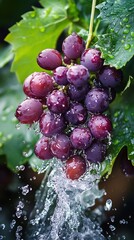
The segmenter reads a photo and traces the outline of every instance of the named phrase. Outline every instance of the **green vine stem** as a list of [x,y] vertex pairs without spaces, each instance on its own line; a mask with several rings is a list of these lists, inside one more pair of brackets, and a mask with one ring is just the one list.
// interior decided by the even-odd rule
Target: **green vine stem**
[[88,48],[93,37],[93,31],[94,17],[96,4],[96,0],[93,0],[92,3],[91,15],[89,28],[89,32],[86,45],[86,50]]

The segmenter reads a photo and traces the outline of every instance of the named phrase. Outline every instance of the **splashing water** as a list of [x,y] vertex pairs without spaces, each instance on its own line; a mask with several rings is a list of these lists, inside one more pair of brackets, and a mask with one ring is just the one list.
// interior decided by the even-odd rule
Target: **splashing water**
[[99,177],[97,174],[90,174],[90,169],[83,177],[78,180],[73,180],[67,179],[63,170],[63,163],[59,161],[54,159],[46,174],[41,186],[36,195],[36,203],[29,220],[27,233],[26,239],[29,240],[79,240],[103,240],[105,239],[102,233],[99,223],[92,219],[92,217],[86,217],[85,210],[86,210],[95,205],[95,200],[102,197],[104,195],[104,191],[98,189],[98,185]]

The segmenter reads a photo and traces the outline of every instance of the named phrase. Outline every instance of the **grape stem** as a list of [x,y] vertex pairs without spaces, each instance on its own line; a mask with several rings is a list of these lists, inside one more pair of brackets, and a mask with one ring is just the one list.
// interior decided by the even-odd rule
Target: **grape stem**
[[91,15],[89,28],[89,32],[86,45],[86,50],[88,48],[93,37],[93,28],[94,20],[95,10],[96,4],[96,0],[93,0],[92,3]]

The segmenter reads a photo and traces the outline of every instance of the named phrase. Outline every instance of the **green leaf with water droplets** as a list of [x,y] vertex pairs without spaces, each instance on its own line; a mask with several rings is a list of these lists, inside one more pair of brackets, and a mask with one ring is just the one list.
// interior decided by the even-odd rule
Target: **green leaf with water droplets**
[[[18,122],[14,115],[16,109],[19,103],[23,100],[24,100],[24,94],[22,91],[22,85],[19,85],[16,78],[14,74],[9,72],[9,70],[8,66],[1,70],[0,77],[1,81],[0,82],[0,155],[5,155],[7,163],[7,166],[13,171],[15,171],[17,166],[18,166],[25,163],[32,157],[33,153],[34,145],[37,140],[38,136],[36,135],[34,130],[30,129],[28,131],[28,126],[26,125],[22,125],[19,127]],[[20,128],[20,129],[17,130],[17,128]]]
[[103,58],[105,59],[105,64],[111,64],[109,65],[114,66],[117,68],[121,68],[126,65],[127,62],[131,59],[134,54],[134,22],[133,18],[134,14],[134,4],[133,0],[116,0],[118,1],[112,0],[108,0],[97,6],[97,7],[100,11],[99,17],[101,20],[100,28],[104,27],[103,30],[103,34],[101,28],[101,33],[100,35],[98,31],[98,40],[96,44],[96,48],[97,47],[101,50]]
[[112,136],[111,140],[111,144],[108,150],[108,155],[106,159],[102,165],[102,176],[105,172],[109,175],[112,171],[113,166],[116,159],[116,158],[123,147],[126,146],[127,148],[128,155],[128,159],[131,160],[133,165],[134,165],[134,103],[133,93],[134,91],[134,84],[132,83],[131,82],[131,87],[127,88],[125,92],[121,95],[118,95],[115,101],[111,104],[110,111],[110,116],[113,126]]
[[[10,28],[10,34],[6,37],[6,41],[12,44],[13,50],[15,55],[11,70],[16,73],[19,80],[23,82],[28,75],[35,71],[40,71],[42,70],[37,64],[36,60],[38,53],[44,49],[49,48],[55,48],[56,46],[57,40],[65,28],[69,27],[70,23],[72,23],[72,16],[70,21],[68,14],[67,16],[68,11],[67,10],[72,7],[72,1],[68,0],[58,0],[54,1],[44,0],[40,0],[41,4],[46,8],[34,8],[34,10],[24,14],[22,17],[22,20]],[[73,7],[73,12],[75,12],[74,5]]]

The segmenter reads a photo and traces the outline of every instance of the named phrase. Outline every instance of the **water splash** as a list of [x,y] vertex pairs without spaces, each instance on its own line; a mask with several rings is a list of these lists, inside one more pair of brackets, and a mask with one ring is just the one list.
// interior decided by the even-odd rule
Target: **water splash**
[[102,230],[98,222],[92,219],[92,217],[85,217],[85,210],[90,209],[94,205],[97,198],[101,198],[104,194],[104,191],[98,188],[99,175],[95,174],[90,174],[90,169],[81,179],[72,181],[72,180],[66,178],[65,174],[63,170],[63,163],[57,160],[53,160],[51,170],[47,177],[46,175],[39,190],[36,195],[36,203],[31,215],[28,226],[27,234],[26,239],[29,240],[64,240],[91,240],[104,240],[105,238],[102,234]]

